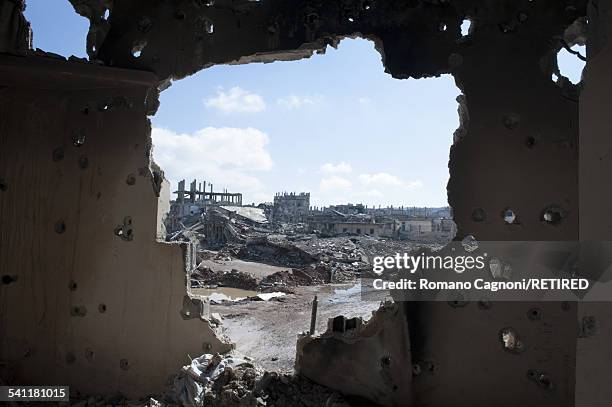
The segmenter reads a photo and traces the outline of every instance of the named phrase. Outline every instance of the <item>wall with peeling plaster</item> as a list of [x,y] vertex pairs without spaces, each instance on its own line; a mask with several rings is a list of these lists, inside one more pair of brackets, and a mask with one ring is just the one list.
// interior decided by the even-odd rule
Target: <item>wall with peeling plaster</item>
[[229,349],[194,311],[186,318],[182,313],[187,281],[185,263],[186,245],[157,243],[158,206],[157,185],[149,168],[150,125],[146,115],[146,96],[157,78],[149,73],[113,69],[36,57],[19,57],[0,55],[0,172],[4,187],[0,193],[0,274],[15,279],[0,285],[0,353],[2,380],[33,384],[68,384],[76,390],[95,393],[120,391],[127,395],[138,396],[162,389],[168,377],[188,361],[188,355]]

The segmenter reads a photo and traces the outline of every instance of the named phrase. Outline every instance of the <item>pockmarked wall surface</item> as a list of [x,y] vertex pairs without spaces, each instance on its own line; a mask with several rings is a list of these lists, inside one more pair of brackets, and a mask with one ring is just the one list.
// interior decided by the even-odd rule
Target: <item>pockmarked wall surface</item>
[[188,245],[158,243],[158,197],[167,194],[161,175],[150,167],[150,125],[146,115],[149,91],[157,81],[153,74],[43,58],[1,55],[0,60],[0,174],[2,181],[0,200],[0,355],[3,380],[32,385],[68,385],[84,393],[121,392],[126,395],[139,396],[163,389],[168,377],[189,361],[188,356],[229,349],[229,345],[220,340],[205,320],[207,308],[185,315],[184,298],[187,294]]

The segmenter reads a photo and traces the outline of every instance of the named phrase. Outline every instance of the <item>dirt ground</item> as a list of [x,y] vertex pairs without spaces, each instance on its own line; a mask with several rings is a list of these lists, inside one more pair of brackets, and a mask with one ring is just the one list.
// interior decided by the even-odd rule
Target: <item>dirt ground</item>
[[316,294],[318,299],[317,332],[326,331],[328,319],[340,315],[348,317],[361,317],[367,320],[385,298],[382,292],[375,302],[369,298],[367,301],[361,299],[361,290],[359,284],[345,285],[304,286],[296,287],[293,294],[289,294],[277,300],[259,301],[226,302],[220,305],[211,305],[211,312],[220,314],[223,320],[223,327],[240,352],[255,359],[258,365],[267,370],[281,372],[293,372],[297,334],[308,330],[310,326],[312,300]]

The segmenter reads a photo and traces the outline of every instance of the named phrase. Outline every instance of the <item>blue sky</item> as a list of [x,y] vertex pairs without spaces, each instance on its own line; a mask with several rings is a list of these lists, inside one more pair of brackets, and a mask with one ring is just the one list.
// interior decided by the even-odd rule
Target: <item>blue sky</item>
[[[244,192],[244,203],[270,201],[276,191],[311,191],[311,205],[323,205],[351,202],[371,205],[442,206],[447,204],[448,158],[453,132],[458,126],[456,95],[460,94],[451,75],[419,80],[397,80],[384,73],[380,56],[368,40],[343,40],[337,49],[328,48],[326,54],[299,61],[212,67],[175,83],[162,93],[160,110],[151,119],[153,127],[154,157],[174,185],[182,178],[212,181],[216,189],[227,188],[231,191]],[[34,29],[34,47],[64,55],[86,56],[85,43],[88,21],[75,13],[67,0],[27,0],[26,16]],[[576,58],[563,50],[559,55],[559,64],[562,72],[575,82],[579,81],[582,63]],[[583,47],[575,48],[584,54]]]

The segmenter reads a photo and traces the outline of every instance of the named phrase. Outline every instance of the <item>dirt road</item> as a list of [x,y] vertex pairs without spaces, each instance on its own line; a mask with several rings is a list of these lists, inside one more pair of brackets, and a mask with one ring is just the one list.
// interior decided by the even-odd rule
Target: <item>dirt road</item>
[[314,295],[318,296],[318,304],[317,332],[324,332],[327,328],[327,319],[343,314],[347,317],[361,317],[368,319],[384,297],[380,296],[379,301],[363,301],[361,297],[360,284],[347,285],[304,286],[295,288],[295,294],[289,294],[281,298],[282,302],[276,301],[250,301],[211,306],[211,312],[220,314],[223,319],[223,326],[229,336],[236,345],[238,351],[256,359],[259,365],[268,370],[287,372],[293,371],[296,339],[298,334],[309,329],[311,314],[311,305]]

